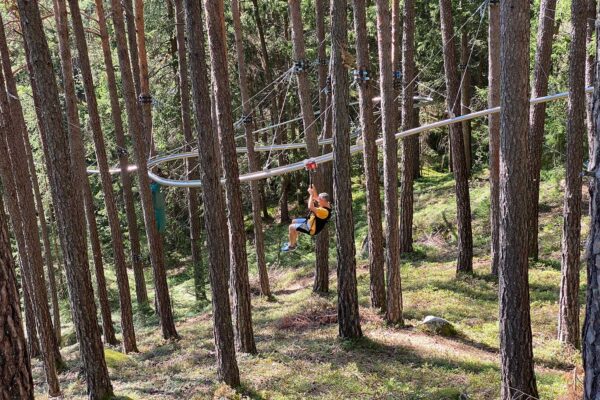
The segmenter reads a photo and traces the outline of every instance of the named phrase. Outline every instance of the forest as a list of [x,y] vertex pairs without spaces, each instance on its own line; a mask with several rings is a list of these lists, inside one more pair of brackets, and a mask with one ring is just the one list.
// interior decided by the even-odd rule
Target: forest
[[3,0],[0,9],[0,400],[41,399],[139,400],[154,399],[503,399],[600,399],[600,40],[600,11],[595,0]]

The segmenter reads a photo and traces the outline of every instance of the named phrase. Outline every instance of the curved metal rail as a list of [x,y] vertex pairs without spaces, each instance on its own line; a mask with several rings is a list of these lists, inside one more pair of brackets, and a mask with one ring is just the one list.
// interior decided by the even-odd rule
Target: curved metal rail
[[[182,153],[159,157],[149,160],[148,165],[149,170],[148,175],[152,180],[164,186],[179,187],[189,188],[190,187],[201,187],[201,180],[180,181],[161,177],[153,173],[151,169],[156,166],[171,161],[182,159],[199,157],[197,152],[192,152]],[[497,113],[500,111],[500,107],[496,107],[438,121],[402,132],[396,133],[395,138],[397,140],[435,129]],[[240,176],[240,182],[247,182],[265,179],[304,169],[304,160],[295,163],[270,169],[248,173]],[[567,98],[569,93],[567,92],[536,98],[530,100],[531,105]],[[334,158],[334,154],[331,152],[315,158],[318,163],[331,162]],[[351,154],[355,154],[363,151],[363,144],[351,145]],[[378,146],[383,145],[383,137],[375,141]],[[593,91],[593,87],[588,87],[585,91],[589,93]]]

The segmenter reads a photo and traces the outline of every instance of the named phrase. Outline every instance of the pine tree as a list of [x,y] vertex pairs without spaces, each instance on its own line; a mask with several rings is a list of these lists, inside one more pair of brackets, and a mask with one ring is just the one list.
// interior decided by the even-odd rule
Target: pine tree
[[152,267],[153,267],[157,309],[160,321],[163,338],[168,339],[178,338],[174,322],[170,299],[165,267],[162,238],[158,232],[150,190],[150,183],[147,173],[147,158],[148,153],[142,133],[142,121],[139,109],[136,104],[133,77],[131,72],[129,56],[127,49],[125,34],[125,27],[121,5],[118,0],[112,0],[112,17],[123,86],[123,91],[129,124],[129,128],[133,139],[135,157],[137,161],[137,174],[140,187],[139,189]]
[[[499,194],[500,166],[499,162],[500,152],[500,115],[495,113],[490,115],[488,119],[489,131],[490,205],[491,247],[491,271],[492,275],[498,276],[500,249],[499,225],[500,213]],[[500,13],[499,4],[490,2],[489,7],[488,57],[488,80],[489,84],[488,103],[488,108],[498,107],[500,103]]]
[[139,232],[132,188],[132,179],[129,170],[129,155],[126,143],[121,108],[119,102],[119,96],[109,40],[106,18],[104,14],[104,6],[102,0],[95,0],[98,21],[98,25],[105,65],[112,118],[119,161],[121,179],[123,190],[123,197],[128,226],[132,265],[134,273],[136,292],[136,297],[140,310],[148,307],[148,297],[144,275]]
[[[544,130],[546,115],[546,103],[539,103],[531,107],[530,114],[530,124],[528,142],[528,161],[529,181],[527,186],[529,190],[528,211],[528,255],[534,259],[538,257],[539,196],[540,174]],[[531,96],[535,98],[548,95],[549,72],[551,67],[552,44],[555,27],[556,0],[542,0],[540,4],[539,23],[536,47],[535,62],[533,75],[534,79]]]
[[558,323],[558,337],[560,341],[578,348],[580,344],[579,303],[580,248],[581,224],[582,182],[581,172],[583,167],[583,152],[584,133],[586,126],[585,64],[586,60],[586,0],[573,0],[571,4],[571,40],[569,52],[569,96],[567,122],[567,144],[565,197],[564,198],[561,275],[560,304]]
[[89,399],[102,399],[112,396],[112,387],[105,362],[102,344],[97,322],[84,235],[84,217],[81,203],[77,201],[77,193],[71,189],[76,185],[70,156],[68,135],[62,126],[60,105],[57,86],[53,72],[49,49],[45,36],[37,2],[18,0],[18,5],[22,31],[25,42],[31,81],[37,106],[36,110],[43,137],[45,158],[47,165],[53,202],[55,208],[67,275],[73,319],[78,338],[83,370],[87,381]]
[[[450,125],[450,137],[452,161],[452,169],[454,173],[457,204],[458,248],[457,273],[471,273],[473,269],[472,264],[473,250],[471,220],[471,214],[467,167],[465,158],[462,129],[460,124]],[[461,111],[459,93],[459,75],[457,71],[456,56],[456,46],[454,40],[454,33],[451,0],[440,0],[440,17],[443,42],[443,54],[447,93],[446,98],[446,105],[449,114],[454,117],[460,115]]]
[[346,339],[358,338],[362,336],[359,313],[356,274],[356,266],[354,232],[354,225],[352,211],[352,197],[350,156],[350,133],[348,109],[349,105],[348,72],[342,58],[347,46],[348,29],[347,24],[347,7],[346,0],[332,1],[331,14],[332,18],[331,25],[332,46],[331,51],[332,111],[333,133],[333,147],[334,157],[333,168],[334,208],[334,214],[337,244],[338,309],[339,337]]
[[[4,211],[4,205],[0,196],[0,293],[4,294],[0,298],[0,358],[2,362],[0,366],[0,398],[9,399],[34,400],[34,386],[31,371],[31,367],[26,345],[21,318],[19,294],[16,285],[15,266],[12,254],[8,230],[7,217]],[[7,129],[2,120],[0,124],[1,129]]]
[[65,94],[65,105],[67,116],[67,124],[71,149],[71,158],[76,174],[77,180],[81,182],[81,196],[83,200],[94,261],[97,283],[97,290],[102,319],[104,337],[106,342],[112,345],[118,344],[115,334],[108,297],[108,293],[104,270],[101,246],[96,219],[96,215],[93,196],[87,174],[87,168],[85,162],[85,149],[77,105],[77,97],[73,72],[72,56],[69,44],[67,13],[64,0],[54,0],[55,13],[59,43],[59,47]]
[[387,296],[386,321],[393,324],[403,324],[403,314],[399,252],[398,203],[398,147],[395,136],[396,104],[394,100],[392,63],[389,57],[391,50],[391,41],[389,33],[391,29],[391,17],[388,1],[384,0],[376,0],[377,18],[377,27],[381,104],[381,116],[383,132],[384,164],[384,207],[386,218],[386,234]]
[[[198,138],[200,166],[202,172],[203,196],[204,204],[224,204],[220,179],[220,169],[214,168],[219,158],[214,138],[215,133],[212,126],[211,107],[209,95],[209,82],[207,72],[203,26],[196,21],[202,21],[201,6],[197,0],[184,0],[184,4],[189,53],[192,93],[195,115],[197,121],[196,130]],[[207,237],[210,274],[209,274],[212,292],[219,295],[212,295],[213,329],[217,362],[218,378],[234,388],[240,384],[239,370],[237,365],[227,281],[228,259],[226,217],[222,207],[207,207],[205,214],[205,226]]]
[[[413,0],[405,0],[403,13],[402,80],[402,106],[401,131],[405,131],[416,127],[414,107],[414,96],[416,92],[415,36],[415,5]],[[402,139],[402,154],[403,158],[402,183],[400,199],[400,252],[413,252],[413,239],[414,191],[415,163],[418,163],[419,139],[417,135]]]
[[225,187],[229,234],[230,264],[230,281],[237,351],[248,353],[256,353],[256,348],[253,332],[248,267],[239,175],[235,142],[227,64],[227,47],[225,34],[224,5],[222,0],[206,0],[204,4],[207,28],[208,46],[210,52],[212,81],[215,89],[215,100],[218,111],[217,116],[219,142],[225,178]]
[[[361,126],[364,150],[363,155],[363,162],[365,171],[368,233],[367,237],[369,256],[370,290],[371,306],[385,312],[386,304],[384,260],[384,247],[383,230],[381,220],[381,202],[379,190],[377,136],[373,113],[373,91],[372,80],[358,80],[358,88]],[[356,39],[356,59],[358,71],[364,71],[368,74],[372,71],[369,59],[369,52],[366,19],[366,5],[364,0],[354,0],[353,4]]]
[[[104,195],[104,202],[110,228],[115,270],[119,295],[119,300],[121,315],[121,323],[123,342],[123,349],[125,353],[138,352],[136,342],[128,275],[123,240],[115,197],[112,186],[112,177],[109,171],[108,161],[105,144],[95,92],[95,85],[93,80],[84,28],[79,7],[78,0],[69,0],[69,4],[76,46],[78,50],[79,65],[81,70],[84,89],[97,162],[100,173],[102,187]],[[61,10],[66,20],[66,8],[63,3]],[[65,0],[54,0],[59,4]]]
[[500,88],[501,86],[500,143],[500,237],[499,289],[500,355],[502,379],[501,384],[501,398],[507,400],[525,396],[538,397],[533,363],[528,274],[527,233],[527,194],[523,189],[527,183],[527,150],[529,95],[529,67],[530,3],[518,0],[506,0],[500,3],[501,61]]

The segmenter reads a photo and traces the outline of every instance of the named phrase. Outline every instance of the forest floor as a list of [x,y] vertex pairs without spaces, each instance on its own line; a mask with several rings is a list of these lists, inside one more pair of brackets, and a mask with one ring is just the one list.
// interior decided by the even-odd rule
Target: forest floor
[[[118,349],[106,348],[106,356],[115,392],[124,399],[204,399],[208,398],[303,399],[490,399],[499,397],[498,326],[497,283],[489,273],[489,190],[484,172],[471,179],[471,195],[475,252],[473,276],[457,277],[455,273],[456,234],[455,221],[455,200],[451,175],[425,171],[415,186],[415,253],[402,261],[402,279],[406,327],[401,329],[387,327],[380,316],[369,307],[369,270],[359,248],[366,233],[365,200],[359,181],[355,182],[354,202],[358,264],[357,274],[364,339],[346,342],[337,339],[336,311],[335,240],[331,243],[331,296],[323,298],[312,294],[313,262],[311,241],[304,237],[299,250],[289,255],[279,255],[277,249],[287,228],[274,225],[267,228],[268,255],[274,300],[253,296],[253,318],[258,355],[237,355],[243,384],[238,394],[217,383],[210,311],[195,304],[191,273],[183,267],[170,270],[170,287],[181,341],[165,342],[161,337],[155,316],[136,315],[139,354],[123,355]],[[541,399],[565,398],[577,375],[573,371],[580,363],[580,352],[559,346],[556,336],[560,274],[560,248],[562,217],[562,171],[544,173],[541,195],[540,261],[530,265],[531,314],[537,381]],[[85,383],[79,375],[77,345],[62,348],[69,369],[60,376],[65,399],[85,399]],[[459,335],[448,338],[427,334],[419,329],[419,323],[426,315],[443,316],[455,325]],[[36,359],[34,371],[39,399],[45,399],[41,363]],[[585,290],[585,272],[582,268],[581,300],[583,305]],[[65,321],[63,332],[73,331],[69,321]],[[253,287],[258,286],[254,270],[251,277]],[[585,236],[588,222],[587,215],[582,223]],[[119,315],[115,310],[114,317],[117,330]]]

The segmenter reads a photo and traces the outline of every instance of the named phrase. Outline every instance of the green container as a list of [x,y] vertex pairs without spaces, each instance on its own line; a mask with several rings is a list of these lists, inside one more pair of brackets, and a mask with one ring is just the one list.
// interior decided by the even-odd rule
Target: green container
[[166,220],[165,201],[165,197],[161,190],[161,186],[155,182],[151,182],[152,199],[158,232],[162,235],[166,230]]

